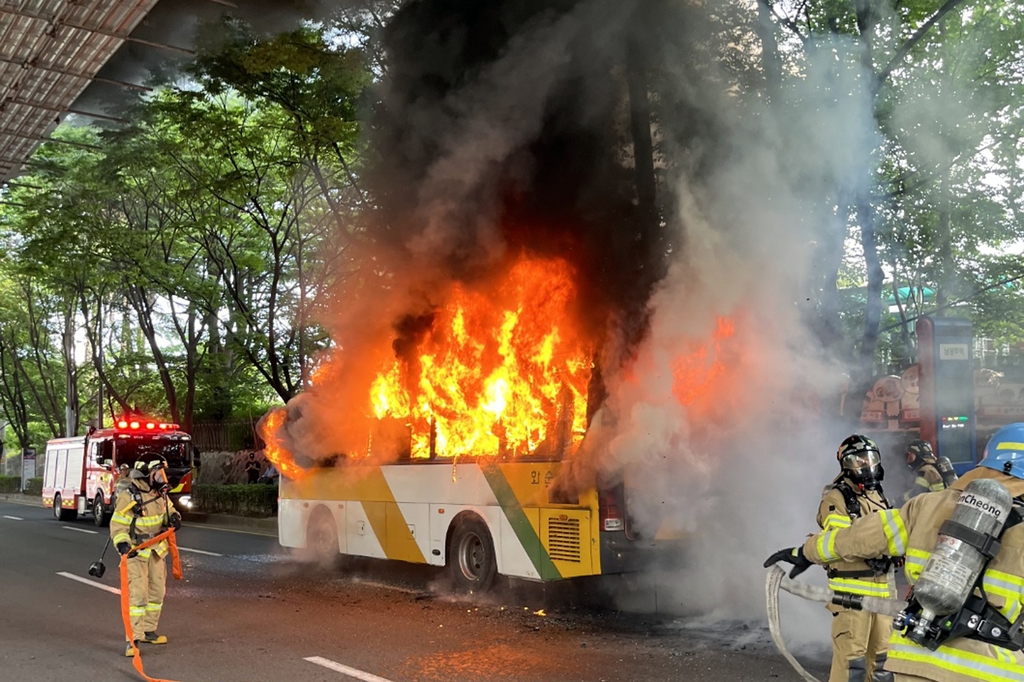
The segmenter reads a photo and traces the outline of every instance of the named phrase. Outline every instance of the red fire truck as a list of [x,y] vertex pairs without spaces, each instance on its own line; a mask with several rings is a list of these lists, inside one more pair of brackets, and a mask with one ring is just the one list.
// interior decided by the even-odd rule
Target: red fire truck
[[47,442],[42,495],[43,505],[53,509],[55,519],[62,521],[74,520],[80,514],[91,513],[97,526],[108,525],[114,502],[113,493],[119,469],[123,464],[131,467],[139,460],[147,461],[161,455],[167,460],[167,475],[172,498],[179,507],[187,510],[190,506],[192,481],[198,455],[190,437],[175,424],[131,417],[119,419],[112,428],[94,429],[86,436],[55,439]]

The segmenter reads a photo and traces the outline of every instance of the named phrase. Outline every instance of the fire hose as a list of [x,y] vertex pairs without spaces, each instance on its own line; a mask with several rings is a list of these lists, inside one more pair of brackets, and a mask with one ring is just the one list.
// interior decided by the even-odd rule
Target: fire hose
[[121,613],[127,639],[131,644],[134,653],[133,660],[133,665],[143,679],[149,682],[174,682],[176,681],[150,677],[145,673],[141,659],[141,655],[133,635],[130,612],[130,603],[128,569],[128,559],[130,554],[150,547],[166,539],[169,545],[172,559],[172,573],[175,580],[180,580],[182,576],[179,553],[176,541],[175,530],[171,528],[136,546],[129,552],[120,557],[121,607]]
[[[837,594],[829,589],[812,586],[789,579],[783,569],[777,565],[773,565],[766,578],[765,591],[770,634],[778,650],[805,682],[820,682],[804,668],[788,649],[781,632],[781,624],[779,612],[779,593],[780,589],[807,600],[829,604],[831,603],[851,608],[895,617],[907,607],[906,601],[865,596]],[[895,585],[894,572],[890,569],[888,577],[890,595],[895,593]]]

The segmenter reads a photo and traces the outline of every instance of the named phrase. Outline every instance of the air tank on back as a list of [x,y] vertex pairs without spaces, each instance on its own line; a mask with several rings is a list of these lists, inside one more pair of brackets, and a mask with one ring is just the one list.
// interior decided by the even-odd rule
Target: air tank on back
[[947,488],[959,479],[956,473],[952,463],[947,457],[941,456],[937,458],[936,467],[942,479]]
[[[911,639],[922,644],[929,638],[928,631],[935,618],[950,616],[958,612],[972,592],[976,581],[988,559],[977,549],[962,540],[940,532],[934,548],[913,590],[913,595],[922,608],[921,616],[910,635]],[[951,521],[980,534],[998,537],[1011,509],[1012,499],[1005,487],[997,481],[990,479],[977,479],[969,483],[959,496]]]

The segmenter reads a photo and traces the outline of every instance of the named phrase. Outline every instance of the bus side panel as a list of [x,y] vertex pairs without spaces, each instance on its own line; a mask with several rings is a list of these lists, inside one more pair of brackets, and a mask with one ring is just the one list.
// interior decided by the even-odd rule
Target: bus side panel
[[541,509],[541,518],[542,540],[550,558],[559,575],[554,577],[568,578],[580,576],[593,575],[595,572],[592,560],[593,546],[597,544],[591,533],[591,514],[590,510]]
[[[412,557],[404,560],[437,565],[443,565],[443,558],[432,556],[430,550],[431,539],[430,524],[430,505],[418,503],[397,503],[389,506],[387,519],[388,527],[388,554],[390,558],[402,558],[394,553],[402,550]],[[402,534],[406,537],[404,548],[396,543],[393,548],[392,524],[399,524],[395,531]]]
[[346,535],[348,554],[377,558],[387,558],[383,545],[386,523],[385,502],[349,502],[348,507],[348,512],[346,516]]
[[280,499],[278,510],[278,528],[279,542],[283,547],[300,548],[306,548],[306,528],[309,506],[304,507],[304,500],[288,499]]
[[[502,512],[500,516],[500,547],[495,548],[498,555],[499,570],[502,574],[517,577],[539,580],[543,578],[538,568],[541,564],[541,548],[540,543],[531,543],[531,547],[526,547],[512,526],[506,513]],[[523,508],[522,512],[533,528],[539,527],[540,510],[536,508]]]

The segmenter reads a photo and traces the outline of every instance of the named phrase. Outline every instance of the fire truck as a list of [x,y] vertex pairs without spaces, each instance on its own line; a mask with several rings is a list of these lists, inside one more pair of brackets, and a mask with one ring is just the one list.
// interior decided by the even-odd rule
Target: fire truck
[[190,508],[192,482],[198,454],[190,436],[176,424],[131,417],[117,420],[112,428],[91,429],[87,436],[55,439],[47,441],[42,496],[43,505],[53,509],[54,519],[61,521],[72,521],[82,514],[91,514],[97,527],[107,525],[113,512],[113,495],[120,468],[125,465],[130,468],[139,460],[148,461],[158,456],[166,457],[171,499],[182,509]]

